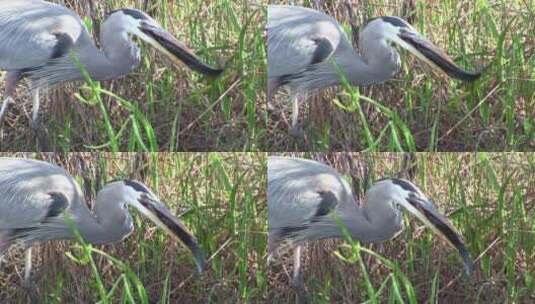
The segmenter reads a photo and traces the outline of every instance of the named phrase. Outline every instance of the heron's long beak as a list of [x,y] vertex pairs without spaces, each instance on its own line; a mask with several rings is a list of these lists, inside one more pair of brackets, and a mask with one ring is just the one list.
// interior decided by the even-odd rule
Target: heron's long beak
[[451,77],[466,81],[473,81],[480,77],[481,73],[475,73],[466,71],[456,65],[450,57],[443,51],[410,27],[400,27],[398,33],[389,37],[392,41],[404,48],[429,65],[434,68],[441,70]]
[[205,75],[214,76],[220,75],[223,71],[223,69],[214,68],[204,63],[191,51],[170,34],[162,28],[142,21],[138,29],[141,31],[140,37],[152,45],[157,49],[168,56],[175,64],[179,65],[183,63],[193,70]]
[[190,250],[194,256],[197,267],[199,273],[203,272],[206,267],[206,262],[204,253],[201,249],[192,233],[166,208],[164,204],[150,197],[146,194],[142,194],[138,201],[141,206],[135,205],[140,211],[157,225],[176,238]]
[[457,249],[463,260],[466,273],[469,277],[473,271],[473,262],[467,249],[461,237],[449,219],[437,211],[433,203],[429,200],[423,199],[412,194],[407,200],[408,201],[402,203],[402,206],[414,215],[430,228],[438,235],[444,237],[451,245]]

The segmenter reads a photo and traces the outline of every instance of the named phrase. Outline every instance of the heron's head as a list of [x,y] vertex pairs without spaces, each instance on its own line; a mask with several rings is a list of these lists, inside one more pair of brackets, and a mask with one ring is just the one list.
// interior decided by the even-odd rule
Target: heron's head
[[213,76],[217,76],[222,73],[222,69],[214,68],[204,63],[190,50],[167,31],[160,26],[156,21],[143,11],[135,9],[124,8],[110,12],[103,25],[103,30],[105,26],[108,30],[115,31],[123,30],[126,34],[133,35],[148,43],[164,54],[174,63],[178,65],[182,63],[186,64],[191,69],[203,74]]
[[398,210],[402,207],[424,223],[427,226],[431,228],[433,232],[442,237],[450,244],[457,249],[463,260],[466,272],[469,276],[473,270],[473,263],[460,235],[447,217],[438,212],[432,200],[425,196],[419,188],[409,181],[403,179],[393,178],[385,178],[375,183],[370,189],[367,194],[368,198],[374,197],[376,199],[389,202],[394,210]]
[[132,206],[145,216],[155,223],[159,227],[163,229],[169,234],[177,239],[189,249],[195,257],[195,261],[199,272],[204,271],[206,264],[205,257],[197,242],[195,237],[185,226],[182,222],[177,219],[148,187],[139,181],[129,180],[118,181],[113,183],[119,185],[123,191],[123,199],[126,204]]
[[385,39],[398,45],[407,50],[421,60],[425,62],[435,69],[442,71],[451,77],[466,81],[473,81],[480,77],[480,73],[474,73],[466,71],[456,65],[450,57],[446,53],[420,34],[408,23],[399,17],[387,16],[372,19],[360,34],[361,40],[363,37],[380,40]]

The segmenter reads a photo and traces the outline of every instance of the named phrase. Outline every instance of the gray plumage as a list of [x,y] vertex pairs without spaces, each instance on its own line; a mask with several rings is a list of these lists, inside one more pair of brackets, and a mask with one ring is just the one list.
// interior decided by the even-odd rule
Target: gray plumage
[[[0,159],[0,191],[2,195],[0,207],[0,230],[11,231],[11,239],[25,242],[29,245],[36,241],[46,241],[56,239],[75,239],[74,232],[69,225],[67,217],[71,217],[73,223],[80,231],[82,237],[88,242],[94,244],[102,244],[118,242],[129,235],[133,229],[132,219],[126,211],[123,196],[125,184],[121,181],[114,182],[107,185],[98,193],[94,216],[85,202],[84,196],[77,182],[62,168],[48,163],[34,160],[16,159]],[[57,203],[62,206],[61,210],[55,210]]]
[[120,9],[110,13],[101,26],[100,37],[102,49],[97,48],[82,20],[75,12],[65,7],[41,0],[1,0],[0,6],[0,69],[8,71],[6,87],[7,98],[11,97],[16,86],[20,79],[26,77],[30,79],[32,91],[38,91],[39,88],[52,86],[64,82],[84,79],[83,70],[94,80],[108,80],[120,78],[139,66],[141,60],[139,47],[133,40],[133,34],[146,41],[168,56],[175,63],[182,62],[198,72],[209,75],[219,75],[223,70],[213,68],[205,64],[195,55],[163,29],[149,16],[143,12],[133,9]]
[[394,178],[388,178],[377,181],[366,193],[365,200],[358,203],[349,185],[336,170],[326,165],[310,160],[280,157],[268,157],[268,226],[269,230],[268,241],[268,250],[271,257],[279,247],[288,245],[301,246],[304,242],[330,238],[343,238],[342,226],[346,228],[352,238],[368,243],[382,242],[398,235],[403,230],[403,217],[401,213],[402,208],[408,211],[422,221],[436,233],[444,238],[457,249],[462,257],[468,274],[472,272],[473,265],[470,256],[459,234],[448,219],[439,213],[430,199],[426,197],[418,187],[406,180]]
[[[330,16],[315,10],[297,6],[269,5],[267,29],[268,37],[268,102],[272,99],[279,87],[286,87],[289,91],[293,102],[297,104],[297,96],[313,91],[342,83],[342,77],[346,77],[350,84],[361,86],[382,83],[395,75],[400,68],[400,57],[391,43],[398,44],[432,66],[441,70],[453,77],[468,81],[472,81],[478,78],[480,74],[467,72],[456,66],[447,55],[418,33],[406,22],[400,18],[389,16],[372,19],[359,34],[359,50],[355,50],[338,22]],[[294,128],[297,122],[293,121]],[[297,117],[295,112],[293,120]],[[294,103],[294,111],[297,107]]]
[[200,272],[205,266],[204,255],[198,246],[194,237],[167,209],[147,187],[140,182],[129,180],[122,180],[109,183],[98,192],[93,213],[89,210],[81,190],[75,179],[63,169],[49,163],[35,160],[11,158],[0,158],[0,235],[0,257],[13,243],[20,242],[30,248],[34,243],[55,240],[68,240],[75,239],[75,228],[86,242],[93,244],[106,244],[118,242],[129,236],[135,226],[126,206],[132,206],[186,245],[193,252]]
[[[367,196],[371,194],[375,204],[368,204],[366,209],[360,208],[348,183],[332,167],[310,160],[279,157],[269,157],[268,165],[269,248],[271,252],[283,242],[290,241],[294,244],[328,238],[343,238],[339,224],[345,225],[356,239],[367,242],[380,242],[394,237],[403,227],[401,215],[398,208],[392,208],[389,201],[382,198],[392,184],[385,183],[375,187]],[[336,198],[336,203],[329,202],[330,212],[317,215],[318,210],[325,209],[325,192]],[[289,227],[302,227],[295,233],[286,233]]]

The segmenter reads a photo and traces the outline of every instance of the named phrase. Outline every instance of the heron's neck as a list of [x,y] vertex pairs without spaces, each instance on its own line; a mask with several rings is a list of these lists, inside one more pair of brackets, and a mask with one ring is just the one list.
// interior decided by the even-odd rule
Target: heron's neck
[[79,218],[78,223],[78,228],[83,239],[87,242],[93,244],[105,244],[119,242],[130,234],[133,228],[132,221],[127,209],[123,209],[120,203],[121,201],[120,192],[113,189],[108,189],[104,188],[97,194],[95,209],[95,215],[90,214]]
[[343,230],[346,229],[351,237],[356,240],[369,243],[379,242],[387,240],[395,236],[401,229],[397,220],[389,216],[373,216],[374,212],[369,212],[368,208],[373,208],[369,205],[360,207],[355,204],[348,204],[341,207],[336,214],[328,219],[331,227],[336,227],[330,229],[333,237],[343,238],[344,236]]
[[339,70],[343,71],[344,75],[351,84],[357,86],[364,86],[381,83],[389,79],[394,76],[398,69],[396,58],[391,58],[391,48],[383,42],[378,40],[372,41],[361,41],[361,45],[368,44],[368,47],[362,50],[363,55],[360,54],[347,42],[348,47],[344,48],[340,53],[335,54],[336,62]]
[[85,217],[79,220],[77,224],[78,231],[85,242],[96,245],[112,243],[122,240],[119,238],[114,234],[108,234],[110,228],[105,221],[102,221],[100,215],[93,216],[92,213],[89,217]]
[[110,31],[103,25],[100,37],[102,46],[102,50],[95,47],[93,43],[85,43],[86,47],[82,48],[79,53],[79,58],[80,62],[90,75],[92,79],[100,81],[120,78],[139,66],[140,62],[140,54],[139,49],[135,43],[129,38],[125,31]]
[[366,61],[351,45],[348,41],[344,40],[343,45],[335,53],[332,58],[313,66],[301,75],[299,79],[294,81],[298,90],[309,91],[343,84],[345,79],[350,85],[359,86],[364,86],[381,83],[392,77],[394,72],[387,66],[382,65],[379,60]]

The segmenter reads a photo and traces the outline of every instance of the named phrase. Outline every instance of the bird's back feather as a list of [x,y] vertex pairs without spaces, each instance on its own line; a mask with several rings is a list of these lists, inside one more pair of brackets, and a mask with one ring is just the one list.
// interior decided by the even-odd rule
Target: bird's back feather
[[0,47],[0,69],[7,70],[21,70],[43,66],[49,61],[60,56],[65,56],[81,35],[88,33],[79,16],[73,11],[65,7],[48,2],[37,0],[1,0],[0,5]]
[[83,195],[76,181],[60,167],[44,162],[26,159],[0,158],[0,231],[6,231],[11,232],[38,227],[58,216],[67,208],[78,208],[81,206],[71,206],[72,202],[83,203]]
[[328,60],[332,55],[342,40],[347,39],[341,27],[335,19],[321,12],[307,8],[295,6],[275,5],[268,6],[268,21],[267,25],[268,39],[268,60],[269,62],[268,73],[269,78],[277,78],[295,74],[301,72],[311,65]]
[[353,195],[350,187],[334,169],[326,165],[314,161],[294,158],[270,157],[268,161],[268,219],[270,247],[275,248],[277,243],[291,236],[289,234],[303,230],[331,212],[342,203],[353,202]]

